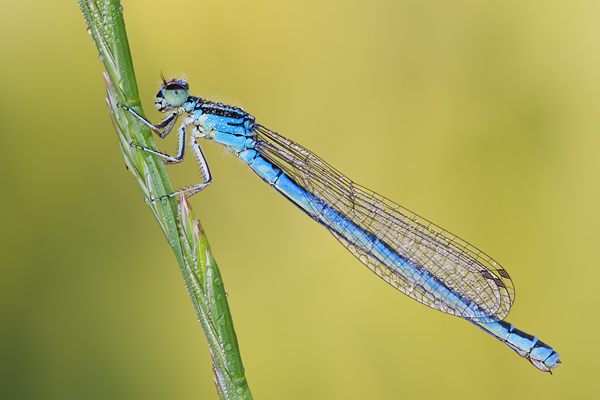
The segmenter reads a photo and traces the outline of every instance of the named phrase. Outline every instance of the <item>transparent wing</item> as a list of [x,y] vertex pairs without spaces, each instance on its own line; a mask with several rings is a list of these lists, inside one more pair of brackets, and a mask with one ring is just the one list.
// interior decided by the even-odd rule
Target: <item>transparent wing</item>
[[[492,322],[506,318],[514,299],[515,293],[512,280],[504,269],[484,253],[457,237],[389,200],[353,182],[310,151],[277,134],[257,125],[257,150],[269,161],[281,169],[299,186],[364,230],[386,244],[411,265],[426,269],[439,283],[469,302],[474,303],[481,312],[477,314],[464,308],[453,308],[439,292],[427,290],[412,279],[401,274],[388,259],[381,260],[369,252],[354,245],[351,237],[344,237],[341,233],[330,230],[347,249],[381,278],[408,296],[430,307],[451,314],[481,322]],[[325,214],[315,210],[311,217],[327,227],[332,225]]]

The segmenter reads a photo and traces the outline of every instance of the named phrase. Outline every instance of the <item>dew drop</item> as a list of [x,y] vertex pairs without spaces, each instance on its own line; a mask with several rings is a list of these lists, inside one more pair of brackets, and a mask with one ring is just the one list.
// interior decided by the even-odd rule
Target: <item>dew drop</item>
[[102,62],[104,62],[105,59],[103,55],[102,54],[98,54],[98,59]]
[[87,33],[91,35],[92,33],[91,29],[88,25],[87,29]]

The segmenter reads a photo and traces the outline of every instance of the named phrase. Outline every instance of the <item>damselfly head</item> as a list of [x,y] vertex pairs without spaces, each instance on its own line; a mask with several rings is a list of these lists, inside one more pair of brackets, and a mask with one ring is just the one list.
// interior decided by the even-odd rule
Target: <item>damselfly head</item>
[[168,82],[167,83],[161,75],[163,82],[161,88],[154,99],[156,108],[162,112],[166,112],[172,110],[172,109],[181,105],[186,101],[189,96],[189,86],[185,80],[179,79],[173,79]]

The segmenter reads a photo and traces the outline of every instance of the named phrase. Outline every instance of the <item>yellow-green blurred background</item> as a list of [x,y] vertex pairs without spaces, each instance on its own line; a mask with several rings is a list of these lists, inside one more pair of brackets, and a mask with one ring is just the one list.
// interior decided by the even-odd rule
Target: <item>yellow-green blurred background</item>
[[[599,2],[530,0],[494,2],[464,1],[122,1],[142,100],[152,121],[161,118],[152,108],[161,70],[168,78],[185,72],[194,94],[242,106],[264,125],[308,147],[351,178],[446,228],[490,254],[509,271],[517,287],[517,301],[507,320],[553,346],[564,360],[553,376],[539,372],[505,346],[464,321],[421,306],[379,280],[321,228],[216,145],[203,143],[215,183],[190,201],[203,222],[224,278],[250,386],[256,399],[537,398],[597,398],[600,271],[598,267],[600,148]],[[209,353],[171,250],[122,159],[104,101],[103,68],[75,1],[2,2],[0,6],[1,235],[0,249],[0,397],[4,399],[216,399]],[[193,159],[170,168],[176,188],[200,181]],[[175,138],[159,143],[168,153],[176,150]]]

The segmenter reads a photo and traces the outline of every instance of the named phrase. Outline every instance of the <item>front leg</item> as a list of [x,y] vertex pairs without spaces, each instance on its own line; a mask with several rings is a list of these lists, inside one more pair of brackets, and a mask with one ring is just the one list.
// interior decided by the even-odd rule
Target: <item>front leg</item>
[[174,126],[181,112],[178,108],[175,110],[166,117],[160,124],[154,125],[145,118],[140,115],[134,110],[117,103],[117,107],[124,109],[130,113],[147,126],[151,129],[159,136],[164,139],[170,132]]
[[[159,137],[164,138],[169,134],[178,118],[181,113],[181,109],[177,109],[170,114],[158,125],[153,125],[145,118],[140,115],[133,109],[117,104],[117,106],[129,112],[160,136]],[[185,120],[179,130],[179,148],[177,158],[164,153],[145,147],[137,145],[131,142],[129,146],[154,154],[161,156],[164,160],[164,164],[170,164],[182,162],[184,155],[186,129],[187,125]],[[163,132],[159,131],[164,128]]]

